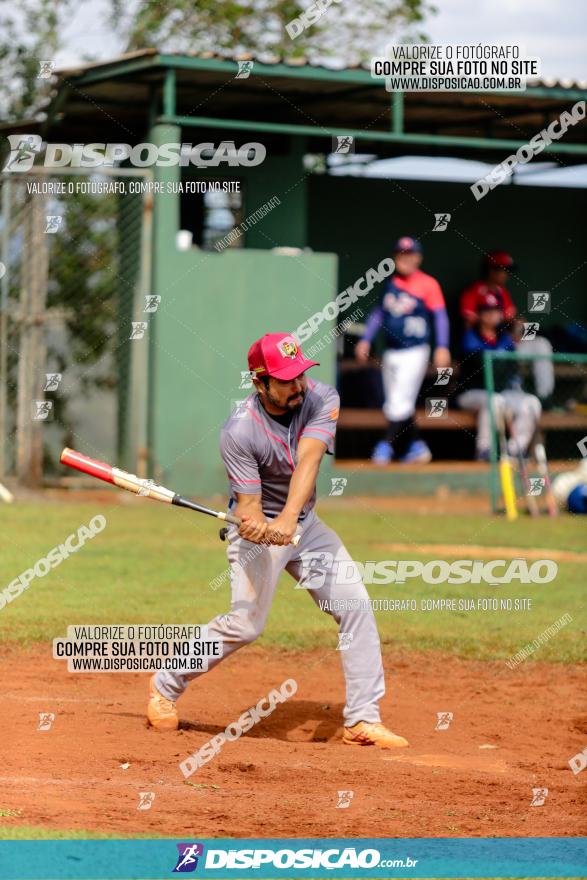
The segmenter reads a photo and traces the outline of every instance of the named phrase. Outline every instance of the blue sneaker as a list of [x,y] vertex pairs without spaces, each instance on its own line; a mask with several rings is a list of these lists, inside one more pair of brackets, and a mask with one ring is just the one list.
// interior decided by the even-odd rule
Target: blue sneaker
[[394,451],[390,442],[386,440],[381,440],[376,444],[371,457],[372,462],[379,465],[385,465],[390,463],[394,456]]
[[403,463],[427,463],[431,461],[432,455],[430,450],[424,441],[420,440],[415,440],[410,445],[406,453],[400,460]]

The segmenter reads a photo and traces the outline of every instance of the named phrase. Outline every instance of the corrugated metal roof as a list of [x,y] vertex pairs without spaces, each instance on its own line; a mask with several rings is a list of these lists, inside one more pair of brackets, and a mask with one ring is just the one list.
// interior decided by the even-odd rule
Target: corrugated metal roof
[[[55,69],[55,75],[62,77],[72,77],[88,71],[111,65],[118,64],[125,61],[162,55],[181,58],[199,58],[204,60],[231,61],[236,62],[240,61],[251,60],[259,64],[271,65],[282,64],[293,69],[304,67],[328,72],[370,70],[369,62],[360,65],[348,66],[335,63],[329,64],[316,64],[303,57],[295,58],[282,57],[276,54],[268,52],[256,55],[252,53],[184,52],[160,51],[154,48],[146,48],[99,61],[75,66]],[[587,90],[587,80],[574,80],[566,78],[541,78],[531,82],[531,87],[574,90]]]

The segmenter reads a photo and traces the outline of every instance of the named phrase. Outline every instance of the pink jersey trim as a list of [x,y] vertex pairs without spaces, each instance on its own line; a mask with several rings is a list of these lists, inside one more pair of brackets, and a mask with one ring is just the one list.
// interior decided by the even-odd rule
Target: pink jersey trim
[[391,279],[396,286],[423,301],[425,305],[431,312],[442,308],[446,308],[444,297],[440,286],[436,279],[420,270],[417,270],[405,278],[396,274],[391,276]]
[[301,436],[307,431],[314,431],[327,434],[328,436],[333,437],[335,436],[333,432],[330,432],[324,429],[319,428],[311,426],[307,426],[303,428],[303,429],[300,435]]

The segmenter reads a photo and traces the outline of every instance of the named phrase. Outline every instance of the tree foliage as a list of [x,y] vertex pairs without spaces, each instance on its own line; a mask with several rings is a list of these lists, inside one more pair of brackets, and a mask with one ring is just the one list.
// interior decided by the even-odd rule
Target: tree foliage
[[77,6],[70,0],[21,0],[11,5],[5,2],[0,7],[0,119],[20,119],[39,115],[51,96],[51,80],[38,77],[41,64],[54,61],[61,44],[61,36],[65,23]]
[[383,50],[387,43],[403,38],[407,41],[426,39],[418,30],[427,14],[434,11],[428,0],[337,0],[331,4],[317,22],[304,30],[297,38],[291,39],[284,26],[300,15],[312,4],[298,0],[187,0],[151,0],[141,3],[133,15],[125,20],[125,5],[122,0],[111,0],[114,17],[125,32],[129,51],[151,46],[160,50],[201,53],[207,51],[234,56],[249,53],[262,60],[275,56],[282,60],[304,57],[314,63],[327,62],[343,66],[361,63]]

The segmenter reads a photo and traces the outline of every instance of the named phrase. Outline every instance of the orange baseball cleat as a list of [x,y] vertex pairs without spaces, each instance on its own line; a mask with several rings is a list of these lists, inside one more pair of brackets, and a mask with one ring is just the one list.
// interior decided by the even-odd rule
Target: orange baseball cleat
[[409,744],[406,739],[393,733],[380,722],[374,723],[370,723],[361,721],[350,728],[345,728],[343,736],[343,744],[350,745],[369,746],[373,745],[383,749],[390,749],[407,747]]
[[177,730],[179,725],[179,721],[175,703],[161,695],[156,687],[155,682],[156,675],[155,674],[150,678],[149,689],[149,701],[147,709],[147,717],[151,725],[158,730]]

